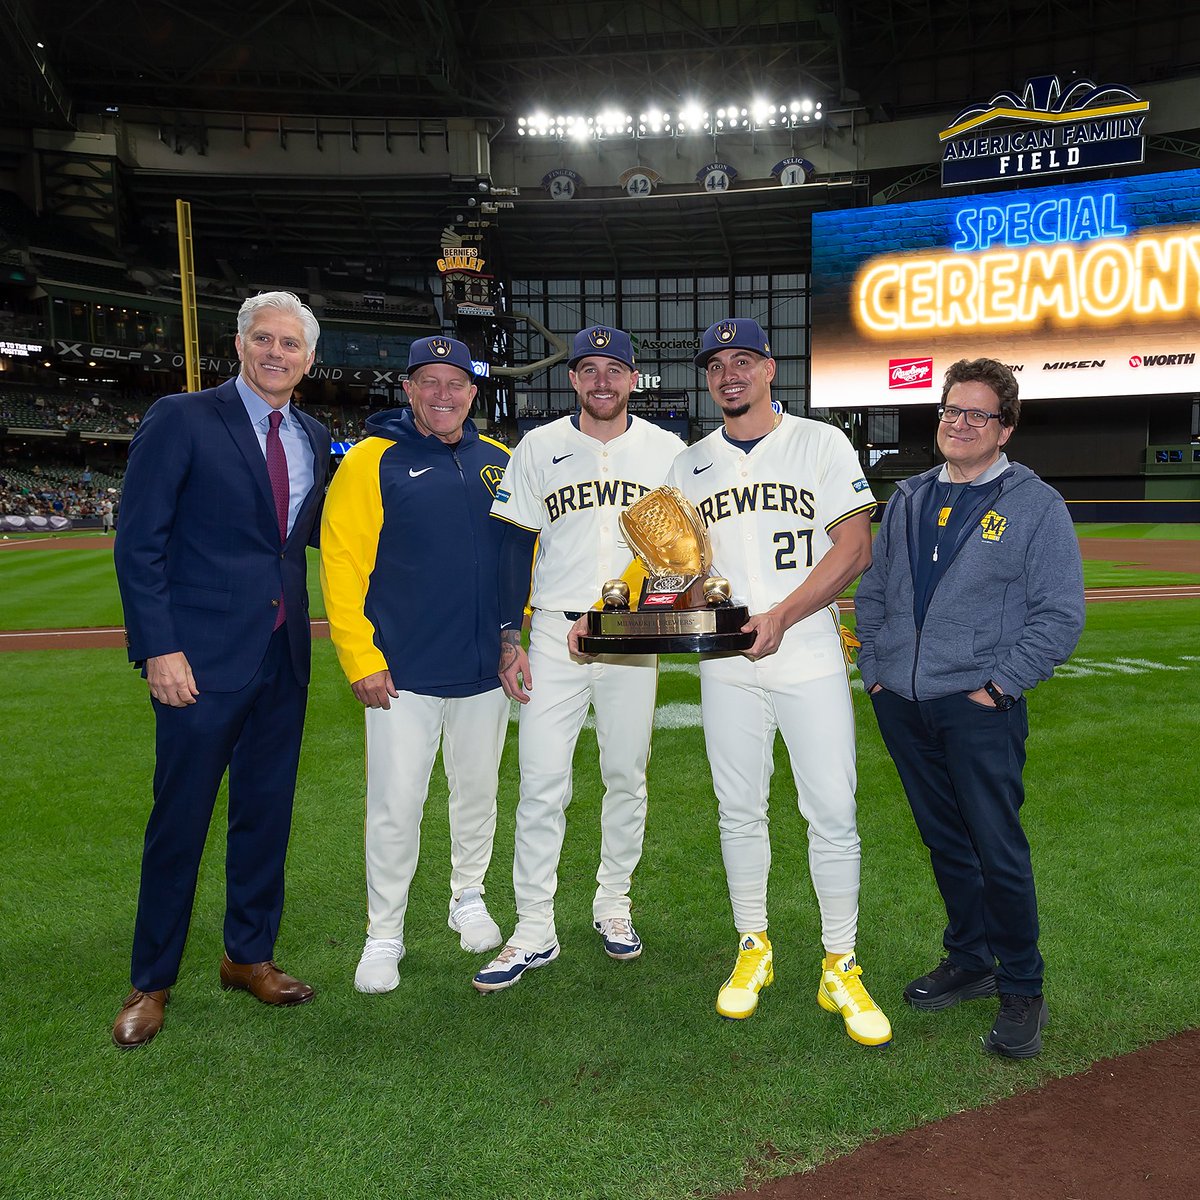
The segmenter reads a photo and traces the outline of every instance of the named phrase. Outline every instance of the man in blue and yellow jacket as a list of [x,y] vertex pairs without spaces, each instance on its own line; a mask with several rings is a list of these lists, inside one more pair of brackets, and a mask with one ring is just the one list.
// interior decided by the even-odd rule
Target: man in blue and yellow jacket
[[448,923],[465,951],[482,952],[500,944],[501,936],[483,901],[484,879],[490,861],[495,827],[498,768],[508,721],[508,702],[499,681],[500,633],[497,559],[501,533],[488,514],[510,454],[504,446],[478,434],[468,417],[477,389],[468,347],[454,339],[438,335],[413,342],[404,388],[411,406],[375,415],[367,423],[368,436],[348,452],[329,487],[322,523],[321,581],[333,642],[352,691],[365,708],[367,760],[366,863],[369,931],[354,982],[359,992],[384,993],[398,986],[408,892],[418,862],[420,824],[431,771],[440,740],[448,782],[451,843],[451,897]]

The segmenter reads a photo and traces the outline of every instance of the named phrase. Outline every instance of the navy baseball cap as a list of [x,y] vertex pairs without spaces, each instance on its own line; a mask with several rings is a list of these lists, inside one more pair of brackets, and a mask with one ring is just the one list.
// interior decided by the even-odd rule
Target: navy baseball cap
[[475,372],[470,352],[465,343],[450,337],[441,335],[415,340],[410,347],[408,365],[409,374],[421,366],[433,363],[447,363],[463,370],[470,377],[474,378]]
[[569,369],[573,369],[577,362],[588,356],[602,356],[618,361],[632,369],[634,365],[634,356],[630,335],[624,331],[599,325],[586,328],[575,335],[572,354],[567,364]]
[[769,341],[761,326],[754,319],[729,317],[712,325],[703,333],[701,349],[694,357],[694,364],[701,369],[715,352],[730,348],[750,350],[767,358],[771,357]]

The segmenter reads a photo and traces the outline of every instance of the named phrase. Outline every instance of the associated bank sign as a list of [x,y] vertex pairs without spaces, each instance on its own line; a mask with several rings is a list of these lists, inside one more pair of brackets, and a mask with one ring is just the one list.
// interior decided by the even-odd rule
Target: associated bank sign
[[942,185],[946,187],[1143,163],[1145,148],[1145,127],[1150,104],[1123,85],[1097,85],[1086,79],[1072,81],[1065,90],[1056,75],[1029,79],[1020,94],[1002,90],[985,103],[966,107],[939,136],[942,146]]

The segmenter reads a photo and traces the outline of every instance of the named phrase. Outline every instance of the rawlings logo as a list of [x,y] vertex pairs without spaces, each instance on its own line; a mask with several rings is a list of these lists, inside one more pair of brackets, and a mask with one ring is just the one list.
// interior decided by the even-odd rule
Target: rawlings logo
[[933,368],[933,361],[931,357],[912,360],[889,360],[889,389],[928,388],[932,386]]

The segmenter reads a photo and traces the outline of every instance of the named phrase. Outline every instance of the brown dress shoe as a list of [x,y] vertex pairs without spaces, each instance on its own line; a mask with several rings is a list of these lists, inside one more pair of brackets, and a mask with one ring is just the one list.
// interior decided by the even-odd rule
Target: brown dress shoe
[[114,1024],[112,1032],[113,1042],[123,1050],[148,1044],[162,1028],[164,1021],[164,1009],[170,995],[169,988],[147,992],[133,989],[125,1000]]
[[220,985],[227,990],[243,990],[249,992],[263,1003],[282,1006],[303,1004],[313,999],[315,992],[311,986],[284,973],[271,960],[250,964],[235,964],[224,954],[220,966]]

